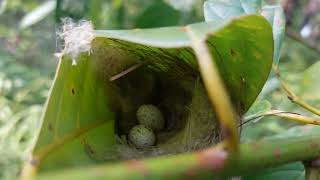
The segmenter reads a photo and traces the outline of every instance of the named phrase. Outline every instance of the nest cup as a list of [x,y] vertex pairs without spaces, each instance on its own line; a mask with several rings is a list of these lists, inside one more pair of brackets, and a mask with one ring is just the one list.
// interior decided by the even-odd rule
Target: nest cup
[[[128,159],[133,159],[186,152],[190,152],[208,147],[215,144],[220,140],[216,118],[202,82],[199,73],[188,64],[181,62],[177,63],[172,59],[167,59],[166,55],[156,52],[152,55],[148,54],[142,55],[131,51],[125,50],[121,47],[121,43],[114,43],[113,40],[103,39],[99,39],[94,45],[92,55],[96,63],[95,66],[99,76],[106,84],[106,88],[111,89],[112,95],[112,108],[116,115],[115,134],[118,140],[116,153],[119,160]],[[155,131],[156,142],[153,146],[146,148],[136,148],[128,139],[128,134],[133,127],[139,124],[136,116],[138,108],[146,104],[150,104],[155,106],[161,111],[164,121],[164,127],[160,130]],[[132,48],[139,45],[131,44]],[[129,49],[127,43],[125,48]],[[129,72],[128,69],[134,69]],[[138,68],[130,68],[134,66]]]

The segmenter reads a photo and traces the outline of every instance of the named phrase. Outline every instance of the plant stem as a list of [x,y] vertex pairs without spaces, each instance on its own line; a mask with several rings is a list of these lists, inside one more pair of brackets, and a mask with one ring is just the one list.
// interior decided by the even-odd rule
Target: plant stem
[[318,118],[316,118],[304,116],[300,114],[296,113],[288,112],[277,110],[271,110],[271,111],[264,113],[252,116],[250,116],[244,119],[244,122],[239,125],[240,126],[241,126],[255,119],[264,117],[269,116],[276,116],[284,118],[288,120],[289,120],[301,123],[308,124],[320,125],[320,119]]
[[236,117],[229,97],[223,82],[220,76],[214,60],[208,50],[206,43],[206,39],[198,36],[190,27],[185,27],[187,32],[192,41],[192,47],[195,52],[198,62],[199,68],[203,81],[208,93],[209,98],[217,114],[220,123],[221,129],[221,136],[225,139],[228,149],[233,152],[238,152],[239,137],[237,128],[236,123]]
[[220,178],[241,175],[262,169],[296,161],[301,161],[315,158],[320,155],[320,127],[316,126],[312,127],[302,127],[300,133],[291,135],[286,138],[275,137],[248,144],[241,144],[238,158],[230,155],[228,163],[224,160],[229,156],[222,148],[212,148],[191,154],[183,154],[172,156],[160,157],[156,159],[148,159],[137,161],[122,162],[117,164],[112,164],[100,165],[95,167],[78,169],[66,170],[44,174],[40,174],[39,179],[44,179],[48,180],[53,179],[96,179],[98,178],[105,179],[181,179]]
[[274,69],[281,84],[282,89],[285,91],[290,101],[296,104],[312,113],[317,115],[320,116],[320,110],[319,110],[316,108],[307,103],[296,95],[288,86],[285,82],[281,77],[277,69]]

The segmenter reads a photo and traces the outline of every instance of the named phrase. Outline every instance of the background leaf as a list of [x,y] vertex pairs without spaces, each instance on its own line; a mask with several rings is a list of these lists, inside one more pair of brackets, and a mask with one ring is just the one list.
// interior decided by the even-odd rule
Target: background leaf
[[285,17],[282,9],[280,5],[271,6],[265,5],[263,0],[232,0],[228,1],[220,0],[209,0],[204,3],[204,12],[205,20],[207,21],[220,22],[229,19],[248,14],[259,14],[263,16],[268,20],[271,25],[273,30],[274,44],[274,64],[278,63],[280,56],[280,52],[282,45],[284,37],[285,27]]
[[136,20],[136,26],[140,28],[163,27],[166,26],[173,26],[178,24],[179,22],[179,12],[161,0],[156,0],[139,15]]
[[228,1],[220,0],[209,0],[204,3],[204,12],[205,20],[208,21],[221,21],[229,19],[247,14],[255,14],[260,11],[262,7],[261,5],[262,1],[260,0],[243,0],[245,1],[237,0],[232,0]]
[[320,92],[320,84],[317,77],[320,71],[320,62],[315,62],[317,63],[312,64],[306,71],[301,74],[300,86],[299,87],[298,94],[305,100],[319,108],[320,104],[320,99],[317,93]]
[[83,18],[88,8],[90,2],[89,1],[81,0],[57,0],[56,2],[57,6],[56,11],[55,17],[56,15],[56,21],[59,22],[64,18],[71,18],[75,20],[79,20]]
[[20,27],[22,28],[26,28],[40,21],[44,18],[49,14],[55,10],[56,6],[56,2],[55,0],[51,0],[46,2],[45,2],[41,5],[23,17],[20,23]]
[[271,25],[273,29],[273,34],[275,46],[274,57],[275,64],[277,64],[279,60],[280,56],[280,53],[282,46],[285,34],[285,18],[283,10],[281,6],[280,5],[274,6],[264,5],[266,6],[263,6],[261,14],[263,16],[268,20]]
[[272,106],[269,101],[265,100],[257,100],[250,108],[248,112],[246,114],[247,118],[249,116],[259,115],[257,114],[262,114],[271,110],[271,106]]
[[4,12],[7,4],[7,0],[2,0],[0,3],[0,15]]

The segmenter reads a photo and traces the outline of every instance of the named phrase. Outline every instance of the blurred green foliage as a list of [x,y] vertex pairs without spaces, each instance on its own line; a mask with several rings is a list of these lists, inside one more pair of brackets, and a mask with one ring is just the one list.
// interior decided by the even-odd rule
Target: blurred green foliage
[[[0,5],[0,179],[14,179],[19,172],[21,164],[32,142],[35,133],[39,130],[41,111],[48,93],[54,74],[57,61],[53,53],[61,50],[60,43],[56,38],[56,33],[60,28],[62,18],[71,17],[77,20],[84,19],[90,19],[97,29],[117,29],[146,28],[164,26],[181,25],[196,22],[203,21],[203,12],[202,7],[204,0],[186,0],[182,3],[178,0],[110,0],[106,1],[102,0],[87,1],[83,0],[57,0],[55,9],[42,17],[28,27],[21,28],[20,23],[23,18],[48,1],[42,0],[1,0]],[[294,92],[313,105],[320,108],[320,83],[317,79],[320,69],[319,54],[286,37],[279,65],[279,70]],[[250,113],[264,110],[256,106],[263,106],[267,109],[276,109],[301,113],[311,116],[313,115],[291,103],[280,88],[279,83],[272,73],[266,85]],[[255,122],[249,123],[242,127],[242,141],[247,142],[280,133],[298,124],[275,118],[267,117]],[[293,27],[297,32],[303,16],[301,16],[303,5],[294,10]]]
[[62,18],[69,17],[77,20],[84,19],[90,19],[97,29],[121,29],[144,28],[179,25],[203,21],[203,12],[202,8],[204,0],[185,0],[188,2],[182,3],[176,0],[111,0],[107,1],[99,0],[92,1],[80,0],[57,0],[57,6],[55,18],[57,22],[60,22]]
[[52,55],[55,46],[54,35],[55,33],[53,21],[48,18],[43,21],[36,26],[23,30],[19,28],[19,22],[25,14],[42,3],[41,1],[29,1],[11,0],[2,3],[2,13],[0,16],[0,107],[0,179],[14,179],[19,172],[21,164],[32,142],[35,133],[39,126],[39,120],[44,102],[47,96],[48,92],[55,69],[55,62]]

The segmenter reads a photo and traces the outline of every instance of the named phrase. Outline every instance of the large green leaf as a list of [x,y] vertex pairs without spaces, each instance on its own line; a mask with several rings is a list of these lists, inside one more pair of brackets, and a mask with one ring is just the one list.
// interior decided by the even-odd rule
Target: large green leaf
[[49,1],[45,2],[35,9],[27,14],[23,18],[20,22],[20,28],[27,28],[37,23],[49,15],[56,7],[56,1],[52,0],[53,1]]
[[[52,166],[56,167],[57,164],[62,165],[75,165],[88,164],[94,162],[87,153],[91,147],[95,150],[105,147],[111,148],[114,142],[113,131],[114,113],[110,111],[108,107],[109,99],[107,91],[99,80],[95,76],[92,65],[94,61],[90,61],[85,58],[78,61],[78,66],[72,66],[67,59],[61,60],[54,84],[48,102],[43,122],[41,134],[34,152],[39,156],[45,155],[52,146],[64,145],[64,148],[57,148],[52,155],[47,158],[48,163],[44,163],[44,166],[48,165],[48,169]],[[69,162],[62,157],[71,157]],[[90,131],[93,127],[95,131]],[[71,160],[72,159],[78,159],[77,161]],[[105,141],[102,144],[101,140]],[[85,134],[85,136],[80,135]]]
[[136,26],[140,28],[146,28],[157,27],[170,26],[177,25],[179,22],[179,12],[161,0],[156,0],[140,14],[137,18],[136,22]]
[[[207,45],[216,63],[237,111],[241,115],[248,109],[259,93],[270,72],[273,56],[273,48],[272,31],[270,25],[263,17],[255,15],[241,17],[221,23],[201,23],[189,25],[185,27],[173,27],[139,30],[103,30],[95,31],[95,38],[92,43],[92,50],[89,55],[83,54],[77,59],[77,65],[73,66],[70,59],[65,55],[61,60],[43,118],[43,125],[37,142],[33,152],[33,163],[38,163],[40,172],[68,167],[76,167],[103,162],[116,158],[117,154],[113,152],[116,145],[115,129],[114,124],[117,116],[115,98],[125,99],[129,95],[134,96],[134,103],[141,102],[148,90],[147,79],[135,79],[135,83],[124,86],[128,89],[127,95],[123,89],[114,89],[114,82],[110,82],[109,78],[135,64],[144,63],[148,72],[137,70],[136,73],[146,73],[145,77],[151,72],[158,72],[164,77],[179,78],[189,76],[199,76],[197,60],[191,47],[193,42],[189,35],[190,31],[200,38],[206,38]],[[135,88],[129,88],[134,84]],[[104,72],[102,77],[100,71]]]
[[228,19],[247,14],[260,14],[268,20],[271,25],[273,30],[274,44],[275,49],[274,50],[274,61],[276,65],[279,60],[280,56],[280,52],[282,45],[284,37],[285,27],[285,19],[283,11],[280,5],[266,5],[263,0],[232,0],[228,1],[222,0],[207,0],[204,5],[204,13],[206,21],[220,22]]
[[317,77],[320,71],[320,62],[317,62],[312,65],[304,72],[302,74],[302,78],[299,85],[300,89],[300,91],[298,95],[305,100],[306,100],[314,105],[318,108],[320,103],[319,93],[320,91],[320,84]]

